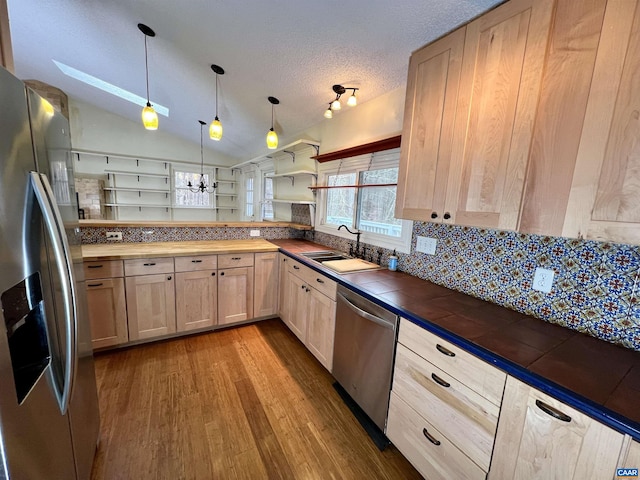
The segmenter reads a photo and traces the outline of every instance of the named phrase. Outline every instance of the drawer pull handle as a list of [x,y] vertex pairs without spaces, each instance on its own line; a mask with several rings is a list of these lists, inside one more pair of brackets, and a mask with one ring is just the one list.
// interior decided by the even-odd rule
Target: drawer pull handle
[[91,269],[103,268],[103,265],[89,265],[88,268]]
[[241,260],[241,257],[233,257],[230,259],[235,260]]
[[192,263],[202,263],[202,260],[191,260]]
[[300,269],[297,265],[293,265],[293,267],[295,270],[299,270]]
[[564,422],[571,422],[571,417],[554,408],[539,400],[536,400],[536,404],[542,411],[555,418]]
[[316,281],[321,284],[324,284],[325,283],[324,280],[320,279],[321,278],[317,278]]
[[91,287],[98,287],[103,285],[103,283],[97,283],[95,284],[89,284],[86,286]]
[[436,344],[436,347],[439,352],[447,356],[451,357],[455,357],[455,353],[451,351],[439,344]]
[[450,383],[447,382],[438,376],[434,373],[432,373],[431,377],[436,383],[446,388],[450,387]]
[[147,266],[154,266],[157,264],[155,263],[145,263],[142,265]]
[[426,428],[423,428],[422,434],[433,444],[437,446],[441,445],[441,442],[434,437],[428,432]]

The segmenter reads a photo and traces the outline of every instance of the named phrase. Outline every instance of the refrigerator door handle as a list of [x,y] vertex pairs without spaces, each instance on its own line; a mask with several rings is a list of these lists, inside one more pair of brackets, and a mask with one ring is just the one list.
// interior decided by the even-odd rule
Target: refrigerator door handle
[[77,364],[77,323],[76,300],[73,269],[69,248],[61,216],[56,203],[46,175],[36,172],[30,172],[31,184],[37,200],[41,209],[45,225],[51,241],[55,259],[61,278],[64,302],[66,350],[63,388],[61,392],[54,388],[60,409],[63,416],[67,412],[71,399]]

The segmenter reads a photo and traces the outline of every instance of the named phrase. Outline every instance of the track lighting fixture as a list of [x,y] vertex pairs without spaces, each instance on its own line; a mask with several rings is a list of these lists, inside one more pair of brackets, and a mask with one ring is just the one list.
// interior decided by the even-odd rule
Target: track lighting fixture
[[144,34],[145,58],[145,68],[146,84],[147,102],[145,107],[143,108],[141,116],[144,127],[148,130],[157,130],[158,126],[158,117],[150,102],[149,89],[148,59],[147,42],[147,37],[155,37],[155,33],[151,28],[139,22],[138,26],[139,30]]
[[276,149],[278,145],[278,138],[277,134],[274,130],[274,106],[280,103],[278,99],[270,96],[268,99],[272,106],[272,112],[271,127],[266,136],[266,141],[268,149]]
[[329,104],[329,108],[324,112],[324,117],[329,119],[333,117],[333,111],[340,110],[341,106],[340,98],[347,90],[351,90],[352,92],[347,101],[347,105],[352,107],[357,105],[356,91],[360,88],[350,87],[345,87],[341,85],[333,85],[332,89],[336,95],[335,99]]
[[193,185],[191,181],[188,182],[187,186],[191,192],[195,193],[199,192],[204,193],[213,193],[216,188],[218,184],[214,183],[208,187],[205,181],[205,177],[203,171],[203,128],[206,123],[201,120],[197,120],[200,124],[200,137],[201,169],[201,173],[198,185]]
[[221,140],[223,133],[223,128],[221,123],[218,117],[218,76],[225,73],[223,68],[215,64],[210,67],[216,75],[215,102],[215,119],[211,122],[209,132],[210,138],[216,141]]

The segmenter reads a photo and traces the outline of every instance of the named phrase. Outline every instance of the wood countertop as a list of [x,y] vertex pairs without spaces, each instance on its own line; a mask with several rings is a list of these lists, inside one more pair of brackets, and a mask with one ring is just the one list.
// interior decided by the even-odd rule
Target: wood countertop
[[282,251],[401,316],[440,336],[525,382],[547,393],[620,431],[640,439],[640,353],[464,294],[401,272],[392,272],[386,269],[339,275],[300,255],[304,251],[322,250],[328,247],[300,240],[273,240]]
[[94,220],[89,219],[85,220],[79,220],[80,227],[101,227],[105,228],[120,227],[166,227],[170,228],[179,227],[210,228],[257,228],[282,227],[300,230],[311,230],[312,226],[308,225],[299,224],[288,222],[271,222],[267,221],[259,222],[220,222],[198,221],[129,221],[107,220]]
[[249,252],[263,252],[278,251],[278,246],[264,239],[247,239],[243,240],[223,240],[167,242],[132,243],[96,244],[82,245],[83,260],[87,261],[96,260],[111,260],[141,258],[187,256],[191,255],[236,253]]

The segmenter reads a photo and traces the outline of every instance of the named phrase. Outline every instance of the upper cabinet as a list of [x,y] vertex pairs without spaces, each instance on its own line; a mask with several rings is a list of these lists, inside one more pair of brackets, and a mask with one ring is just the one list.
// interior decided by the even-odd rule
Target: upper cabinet
[[413,54],[410,63],[401,156],[401,166],[396,215],[404,218],[508,229],[517,228],[520,207],[553,8],[553,0],[512,0]]

